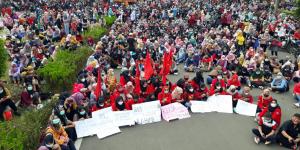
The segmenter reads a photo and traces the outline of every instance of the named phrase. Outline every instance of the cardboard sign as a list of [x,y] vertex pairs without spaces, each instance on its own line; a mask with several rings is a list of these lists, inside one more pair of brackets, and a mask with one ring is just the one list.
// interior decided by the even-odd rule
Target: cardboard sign
[[138,124],[145,124],[157,122],[161,121],[161,106],[159,101],[151,101],[153,102],[149,102],[138,104],[134,104],[132,107],[135,117],[135,122]]
[[166,105],[162,107],[161,106],[162,115],[163,119],[167,121],[168,121],[176,119],[180,119],[189,118],[190,116],[190,115],[187,108],[180,103],[171,103],[173,104]]
[[117,126],[113,123],[105,123],[107,124],[102,124],[99,128],[98,132],[97,133],[97,137],[100,139],[102,139],[109,136],[116,134],[121,132],[121,131],[118,126]]
[[131,126],[135,124],[135,122],[134,115],[132,110],[128,111],[118,111],[112,112],[113,120],[113,122],[115,125],[120,127],[121,126]]
[[233,113],[232,102],[232,96],[230,95],[219,95],[215,96],[210,96],[207,101],[191,101],[191,111],[195,113],[201,113],[214,112],[214,111],[222,113]]
[[112,112],[113,112],[111,107],[107,107],[109,108],[105,108],[97,111],[92,112],[92,116],[93,118],[104,119],[108,119],[112,120]]
[[236,112],[237,113],[241,115],[250,116],[255,116],[257,108],[257,105],[256,104],[252,104],[244,101],[242,100],[238,100],[238,102],[235,110]]
[[93,135],[97,134],[99,131],[99,126],[101,125],[101,121],[98,119],[93,118],[89,118],[89,119],[82,120],[74,122],[75,124],[75,128],[77,135],[78,138],[80,138]]
[[191,103],[191,111],[194,113],[203,113],[212,112],[212,109],[210,103],[206,101],[199,101],[193,100],[195,101],[190,101]]
[[222,113],[233,113],[232,100],[232,96],[230,95],[217,95],[219,96],[215,96],[215,103],[217,106],[217,112]]

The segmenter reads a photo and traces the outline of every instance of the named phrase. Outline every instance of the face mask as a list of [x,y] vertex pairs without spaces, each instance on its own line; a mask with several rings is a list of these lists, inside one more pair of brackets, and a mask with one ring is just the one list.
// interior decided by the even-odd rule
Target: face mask
[[30,86],[26,89],[30,91],[34,89],[32,88],[34,87]]
[[57,119],[53,119],[52,121],[53,125],[59,125],[60,121],[60,119],[58,117]]
[[222,80],[222,76],[221,76],[216,77],[220,80],[221,78]]
[[260,74],[260,71],[256,71],[256,74]]
[[164,93],[168,93],[170,91],[166,90],[165,89]]
[[84,77],[82,80],[81,78],[81,82],[85,82],[85,81]]
[[269,104],[272,106],[270,107],[274,107],[273,108],[277,106],[277,105],[278,104],[274,103]]
[[80,114],[80,115],[84,115],[85,113],[85,111],[81,111]]
[[104,106],[103,102],[101,105],[100,103],[100,107],[103,107]]
[[65,111],[60,111],[60,115],[64,115],[65,113]]
[[249,95],[249,93],[244,93],[245,95]]
[[193,92],[193,89],[189,89],[190,92]]
[[0,94],[2,94],[4,90],[2,89],[0,89]]
[[122,105],[123,103],[123,101],[119,101],[118,104],[118,105]]
[[215,88],[220,89],[222,88],[219,86]]
[[50,143],[52,144],[46,144],[44,145],[48,148],[53,148],[54,144],[55,143]]

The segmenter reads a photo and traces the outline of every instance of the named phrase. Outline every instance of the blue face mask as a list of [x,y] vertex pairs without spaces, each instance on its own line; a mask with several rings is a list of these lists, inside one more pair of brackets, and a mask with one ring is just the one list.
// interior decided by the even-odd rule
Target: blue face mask
[[63,109],[61,112],[60,110],[60,115],[65,115],[65,111]]
[[53,119],[52,122],[55,126],[56,125],[60,123],[60,119],[58,117],[57,119]]
[[85,111],[81,111],[80,114],[80,115],[84,115],[85,113]]

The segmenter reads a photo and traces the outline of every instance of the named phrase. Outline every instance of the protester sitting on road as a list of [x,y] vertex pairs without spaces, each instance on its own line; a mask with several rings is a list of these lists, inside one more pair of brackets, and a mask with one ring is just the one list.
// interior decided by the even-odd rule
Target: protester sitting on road
[[276,136],[276,139],[280,146],[282,146],[291,149],[296,150],[300,141],[300,139],[298,136],[300,132],[300,114],[297,113],[292,116],[291,120],[288,120],[283,123],[279,129],[279,130]]
[[78,140],[77,139],[77,136],[75,128],[75,124],[67,118],[65,111],[63,107],[64,106],[58,105],[60,106],[56,106],[53,111],[54,111],[54,115],[58,117],[60,120],[60,122],[63,127],[68,135],[68,137],[74,141]]
[[271,103],[270,102],[269,106],[263,109],[262,112],[259,113],[257,117],[258,122],[260,119],[261,121],[261,119],[264,115],[265,113],[270,112],[271,114],[272,119],[278,124],[276,125],[280,125],[281,122],[281,118],[282,114],[281,108],[278,103],[276,99],[273,99]]
[[263,109],[268,107],[271,102],[272,102],[273,98],[270,94],[270,90],[268,89],[264,89],[261,95],[258,96],[257,106],[258,104],[257,112],[261,112]]
[[293,91],[293,95],[295,98],[297,102],[293,104],[298,108],[300,107],[300,82],[299,82],[295,84],[294,87]]
[[59,144],[62,150],[76,150],[75,146],[73,142],[68,136],[68,135],[65,130],[61,124],[60,119],[56,116],[55,115],[50,118],[50,125],[47,129],[46,133],[50,133],[52,134],[55,141],[55,143]]
[[273,80],[271,84],[272,91],[279,92],[286,92],[288,89],[288,85],[289,87],[287,80],[281,75],[283,74],[279,72]]
[[274,142],[275,140],[275,136],[276,130],[278,126],[278,125],[272,118],[270,113],[268,112],[264,114],[262,118],[259,122],[259,124],[258,128],[256,128],[252,129],[253,134],[255,135],[254,140],[256,144],[260,144],[258,143],[262,142],[266,145],[268,145]]
[[52,134],[53,133],[46,133],[45,137],[44,138],[43,142],[39,148],[38,150],[61,150],[61,148],[59,144],[56,144],[56,143]]
[[245,86],[243,89],[242,93],[240,94],[241,96],[240,100],[241,100],[245,101],[249,103],[253,103],[253,97],[250,92],[251,91],[250,87]]
[[257,69],[252,72],[250,79],[252,87],[257,88],[263,89],[263,88],[265,85],[264,79],[263,72],[258,66]]
[[3,113],[7,108],[8,106],[12,109],[14,114],[16,115],[20,115],[20,113],[19,113],[17,108],[15,104],[11,99],[11,95],[9,90],[5,87],[3,82],[1,80],[0,83],[0,120],[3,120],[4,118]]

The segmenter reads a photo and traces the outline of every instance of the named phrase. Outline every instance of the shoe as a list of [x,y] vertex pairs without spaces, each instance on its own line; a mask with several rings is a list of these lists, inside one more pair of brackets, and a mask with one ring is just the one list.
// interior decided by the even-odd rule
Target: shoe
[[266,140],[265,145],[267,145],[271,144],[271,141],[267,141]]
[[299,108],[300,106],[300,104],[298,103],[294,103],[294,107],[295,106]]
[[259,144],[260,140],[258,137],[254,137],[254,140],[256,144]]

